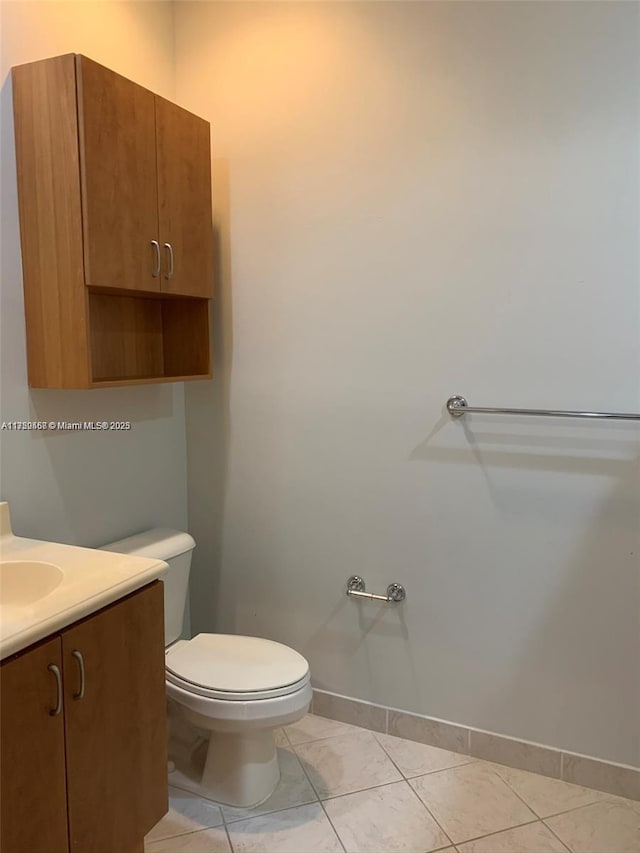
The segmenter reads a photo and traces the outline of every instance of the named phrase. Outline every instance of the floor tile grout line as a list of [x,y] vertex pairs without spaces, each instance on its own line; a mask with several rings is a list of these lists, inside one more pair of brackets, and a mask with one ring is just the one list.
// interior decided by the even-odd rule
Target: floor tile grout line
[[543,818],[541,821],[545,827],[562,845],[569,853],[573,853],[572,848],[569,847],[558,835],[545,821]]
[[[609,797],[614,798],[614,795],[609,795],[605,794],[604,799],[599,799],[566,809],[544,816],[538,813],[533,807],[513,786],[508,780],[501,776],[499,770],[494,771],[522,802],[542,821],[555,817],[571,813],[580,809],[595,805],[600,802],[605,802],[609,801]],[[604,793],[593,789],[595,794],[600,794]],[[554,781],[564,781],[562,780],[551,779]],[[488,764],[491,766],[491,762],[485,762]],[[541,777],[544,779],[553,777]],[[524,772],[534,772],[532,771],[521,771]],[[517,768],[509,768],[510,769],[519,769]],[[533,774],[537,776],[541,774]],[[491,767],[492,770],[495,768]]]
[[304,774],[312,789],[318,798],[320,806],[336,836],[343,851],[346,853],[346,848],[341,838],[329,816],[309,775],[303,762],[297,754],[295,753]]
[[588,809],[600,803],[611,802],[615,802],[616,799],[626,799],[617,797],[614,795],[608,795],[612,798],[611,800],[607,799],[593,803],[586,804],[573,809],[558,813],[541,819],[547,829],[572,853],[574,853],[573,848],[569,847],[569,845],[561,839],[552,827],[548,825],[547,821],[563,815],[570,814],[584,809]]
[[161,838],[149,839],[145,841],[145,851],[146,849],[146,845],[158,844],[162,842],[172,841],[174,839],[182,838],[215,829],[226,829],[225,823],[214,826],[202,827],[195,830],[189,830],[186,832]]
[[561,816],[593,806],[603,802],[612,802],[607,798],[586,803],[554,813],[539,817],[540,820],[544,821]]
[[[359,793],[393,785],[404,782],[414,794],[417,798],[419,803],[432,818],[448,840],[449,844],[444,847],[436,848],[441,850],[453,845],[453,843],[448,834],[444,830],[440,824],[428,808],[417,795],[393,760],[388,754],[373,732],[374,739],[396,769],[400,773],[401,779],[362,789],[341,794],[323,799],[319,797],[319,802],[343,849],[346,853],[346,848],[338,831],[331,820],[325,806],[326,801],[333,800]],[[314,791],[319,795],[302,761],[298,756],[300,763],[305,774]]]
[[[356,732],[372,734],[381,747],[387,752],[383,745],[377,739],[377,735],[389,735],[410,744],[415,744],[419,746],[425,746],[461,756],[469,760],[451,766],[455,767],[474,762],[486,761],[475,756],[471,756],[469,752],[459,752],[441,747],[390,734],[388,731],[382,732],[375,729],[370,729],[341,721],[333,720],[333,718],[323,718],[347,726]],[[334,734],[298,742],[294,742],[289,739],[290,744],[297,754],[297,748],[308,744],[345,736],[351,732],[344,732],[341,734]],[[431,771],[427,771],[427,773],[439,772],[450,768],[446,767]],[[428,775],[420,773],[419,775]]]
[[326,817],[338,840],[340,845],[345,853],[346,853],[346,847],[339,833],[333,823],[322,801],[320,801],[321,808]]
[[531,826],[537,823],[543,823],[539,818],[521,823],[485,834],[460,841],[455,842],[455,846],[460,845],[460,846],[494,836],[506,832],[518,829],[525,826]]
[[[451,765],[447,767],[438,768],[424,772],[418,773],[412,776],[407,776],[396,763],[387,749],[378,739],[376,735],[381,733],[374,733],[379,744],[386,754],[402,775],[405,780],[417,778],[446,770],[453,769],[473,763],[477,763],[481,760],[468,755],[464,753],[451,753],[455,755],[459,755],[465,759],[458,764]],[[415,743],[420,746],[431,746],[427,744],[422,744],[418,742],[408,741],[410,743]],[[440,749],[437,746],[432,748]],[[449,750],[442,750],[449,752]]]
[[229,846],[231,853],[235,853],[235,849],[232,842],[230,833],[223,814],[223,824]]
[[492,767],[489,762],[484,762],[489,768],[503,783],[525,806],[535,817],[537,820],[541,820],[540,816],[532,807],[509,783],[509,782],[500,775],[499,772]]
[[406,779],[409,780],[431,775],[449,770],[454,770],[463,767],[478,763],[477,759],[472,759],[453,765],[443,768],[439,768],[414,775],[410,776],[405,776]]
[[299,762],[304,774],[312,789],[318,799],[318,802],[321,802],[321,798],[319,793],[310,776],[305,767],[305,763],[302,759],[298,754],[294,746],[293,745],[294,752]]
[[[562,845],[566,847],[564,843],[556,834],[553,830],[544,823],[544,819],[539,816],[534,810],[511,786],[506,780],[499,776],[498,771],[493,771],[500,779],[514,794],[531,812],[535,816],[534,820],[508,827],[502,830],[497,830],[494,832],[484,835],[469,839],[458,843],[463,844],[485,838],[497,834],[501,832],[508,831],[512,829],[516,829],[522,826],[530,825],[534,823],[543,823],[545,827],[551,831],[552,833]],[[410,786],[416,795],[431,814],[429,809],[419,796],[418,791],[417,793],[411,784]],[[566,814],[577,809],[571,809],[559,814]],[[456,769],[454,767],[447,769]],[[435,815],[433,820],[436,820]],[[423,774],[426,775],[432,775],[430,774]],[[484,762],[488,764],[490,762]],[[439,770],[434,772],[440,772]],[[554,818],[557,815],[553,815]],[[453,840],[451,844],[454,844]],[[408,779],[407,782],[410,784]],[[413,778],[418,778],[417,776]],[[592,803],[588,805],[593,805]],[[577,808],[582,808],[581,806]]]
[[[177,838],[206,830],[219,828],[224,825],[224,818],[221,813],[222,823],[204,826],[201,826],[196,829],[188,829],[184,831],[168,835],[146,840],[150,844],[162,841],[167,841],[173,838]],[[214,801],[205,801],[209,803]]]
[[396,784],[404,782],[408,783],[408,779],[400,778],[364,788],[360,788],[342,793],[320,798],[319,802],[325,802],[334,800],[351,795],[374,790]]
[[[297,742],[292,741],[289,737],[289,742],[294,749],[298,746],[303,746],[309,743],[313,743],[338,737],[342,737],[352,733],[350,732],[344,732],[341,734],[333,734]],[[345,723],[340,723],[341,725],[345,725],[357,732],[369,732],[373,734],[375,731]]]
[[445,845],[445,848],[438,848],[440,849],[444,849],[448,846],[454,846],[454,843],[451,837],[446,831],[440,822],[435,816],[431,810],[421,798],[416,790],[410,784],[407,779],[405,781],[409,788],[418,801],[423,807],[443,833],[445,837],[450,841],[449,845]]
[[298,751],[298,747],[305,747],[313,743],[317,743],[340,738],[348,736],[346,735],[368,734],[372,736],[376,744],[382,748],[375,736],[376,732],[358,727],[352,727],[356,730],[355,733],[345,733],[341,735],[336,735],[325,738],[320,738],[313,741],[305,741],[304,743],[292,744],[292,747],[297,757],[301,760]]
[[[433,775],[450,771],[457,770],[463,767],[467,767],[473,764],[478,764],[483,760],[470,757],[470,760],[449,767],[441,768],[423,773],[420,773],[415,776],[407,777],[407,781]],[[464,755],[461,752],[460,755]]]
[[[315,799],[304,802],[297,803],[258,813],[259,814],[250,814],[231,819],[226,820],[225,825],[232,825],[247,820],[264,817],[294,808],[320,803],[320,800],[317,794]],[[316,793],[314,789],[314,794]]]
[[286,727],[282,726],[280,729],[282,732],[285,738],[288,745],[293,746],[286,731]]
[[[433,813],[420,797],[391,756],[386,751],[383,745],[379,744],[388,757],[391,762],[396,768],[403,778],[403,780],[418,801],[439,828],[450,843],[448,846],[453,846],[453,841],[449,835],[444,829]],[[445,849],[443,848],[435,848],[438,849]]]
[[542,820],[542,818],[538,813],[515,789],[509,782],[509,781],[501,776],[498,770],[496,770],[492,767],[488,761],[487,763],[495,774],[512,792],[531,812],[535,815],[538,820]]
[[[486,760],[471,755],[468,749],[462,752],[448,749],[444,747],[395,735],[391,734],[388,730],[388,719],[386,725],[386,731],[381,731],[364,727],[353,723],[349,723],[329,717],[322,717],[338,724],[347,726],[357,732],[367,732],[375,736],[379,734],[394,737],[411,744],[415,744],[453,753],[457,755],[463,756],[469,759],[466,763],[484,761]],[[298,742],[294,742],[289,738],[292,747],[295,749],[299,746],[303,746],[307,744],[329,739],[346,736],[350,732],[344,732],[341,734],[333,734]],[[430,772],[440,772],[438,771],[427,771]],[[440,768],[444,770],[450,768]],[[320,716],[313,714],[311,716]],[[453,765],[457,767],[462,765]]]
[[[353,733],[351,732],[346,732],[336,735],[331,735],[315,738],[308,740],[296,742],[290,741],[291,746],[295,749],[300,746],[304,746],[311,743],[316,743],[321,741],[330,740],[339,737],[343,737]],[[370,730],[362,729],[358,728],[357,731],[360,732],[365,732]]]
[[[286,811],[300,808],[311,805],[319,805],[322,809],[343,850],[346,853],[346,849],[340,837],[324,807],[322,802],[318,799],[310,802],[302,803],[268,812],[255,815],[245,818],[241,818],[230,823],[238,823],[244,820],[249,821],[259,818],[263,818]],[[225,823],[224,827],[226,832],[232,853],[236,853],[230,836],[231,827]]]

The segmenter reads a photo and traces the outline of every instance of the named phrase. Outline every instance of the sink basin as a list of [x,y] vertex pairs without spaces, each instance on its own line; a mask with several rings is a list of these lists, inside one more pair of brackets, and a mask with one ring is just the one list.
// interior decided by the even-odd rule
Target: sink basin
[[164,576],[168,569],[167,564],[161,560],[15,536],[12,531],[8,503],[0,500],[0,662],[39,641],[46,638]]
[[45,597],[60,585],[64,576],[63,571],[57,566],[51,563],[39,561],[19,560],[0,562],[0,606],[25,607]]

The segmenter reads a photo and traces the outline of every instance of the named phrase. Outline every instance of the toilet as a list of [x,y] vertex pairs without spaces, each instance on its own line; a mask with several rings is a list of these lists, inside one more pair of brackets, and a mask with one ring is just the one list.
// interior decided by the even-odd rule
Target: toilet
[[188,533],[157,528],[102,546],[103,550],[165,560],[170,568],[164,578],[166,686],[167,690],[170,728],[180,729],[191,734],[192,753],[199,757],[190,773],[177,770],[170,774],[170,784],[195,792],[208,799],[238,807],[255,806],[267,799],[278,784],[280,773],[275,742],[275,730],[298,720],[307,712],[312,696],[309,667],[305,658],[289,647],[267,639],[227,634],[200,634],[189,640],[179,639],[182,634],[192,551],[196,543]]

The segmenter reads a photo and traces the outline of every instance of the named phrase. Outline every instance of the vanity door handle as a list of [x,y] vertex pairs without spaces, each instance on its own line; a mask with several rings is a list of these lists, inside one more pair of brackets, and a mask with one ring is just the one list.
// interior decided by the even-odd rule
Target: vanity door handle
[[165,280],[171,280],[174,275],[174,257],[173,248],[170,243],[166,242],[163,244],[168,253],[169,265],[169,269],[165,276]]
[[160,275],[161,267],[161,262],[160,245],[157,240],[150,240],[151,244],[155,250],[156,261],[156,265],[152,273],[152,277],[156,278]]
[[60,670],[58,666],[54,664],[50,664],[47,669],[53,673],[56,680],[57,694],[56,706],[48,712],[50,716],[56,716],[60,714],[62,709],[62,682]]
[[71,654],[76,660],[78,662],[80,678],[80,687],[78,692],[73,694],[72,697],[75,700],[81,700],[85,694],[85,673],[84,662],[82,654],[79,650],[73,650]]

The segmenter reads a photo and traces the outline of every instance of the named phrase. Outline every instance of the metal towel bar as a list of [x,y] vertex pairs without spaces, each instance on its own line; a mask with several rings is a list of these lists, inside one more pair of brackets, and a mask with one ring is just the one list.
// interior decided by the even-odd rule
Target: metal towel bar
[[640,414],[632,413],[590,412],[579,411],[511,408],[477,407],[469,406],[465,398],[457,394],[448,399],[446,406],[451,416],[460,417],[469,413],[508,414],[534,416],[599,419],[622,420],[640,421]]

